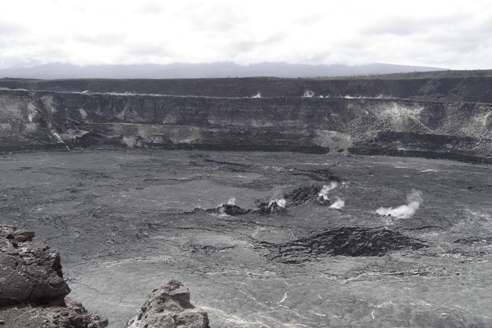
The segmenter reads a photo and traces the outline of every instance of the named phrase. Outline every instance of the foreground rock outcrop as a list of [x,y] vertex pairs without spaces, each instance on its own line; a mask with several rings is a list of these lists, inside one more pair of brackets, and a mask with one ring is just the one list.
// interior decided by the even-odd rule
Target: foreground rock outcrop
[[138,328],[153,327],[172,328],[176,327],[189,328],[209,328],[209,322],[207,313],[200,308],[197,308],[190,303],[190,293],[189,289],[184,287],[182,283],[176,280],[170,280],[169,282],[154,290],[148,295],[148,299],[142,306],[139,312],[131,319],[126,324],[125,328]]
[[78,328],[98,328],[107,327],[108,320],[96,314],[88,313],[81,303],[72,300],[65,297],[70,293],[70,289],[63,277],[60,254],[45,244],[32,242],[34,232],[19,230],[13,226],[0,225],[0,324],[9,327],[55,327]]

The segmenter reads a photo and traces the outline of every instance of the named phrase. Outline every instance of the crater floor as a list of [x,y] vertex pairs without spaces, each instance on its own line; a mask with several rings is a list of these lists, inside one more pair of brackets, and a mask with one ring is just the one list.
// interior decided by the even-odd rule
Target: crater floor
[[[488,327],[492,325],[491,277],[492,273],[492,166],[466,164],[452,161],[405,158],[315,155],[291,153],[117,150],[109,151],[85,150],[64,152],[13,153],[0,156],[0,210],[2,222],[35,231],[38,241],[45,241],[61,252],[65,275],[72,290],[71,296],[91,310],[109,316],[111,327],[120,327],[137,311],[149,291],[172,278],[178,279],[191,289],[192,303],[208,311],[212,327],[338,327],[342,326],[397,327]],[[407,205],[406,195],[420,190],[423,200],[412,218],[398,218],[376,214],[376,209]],[[284,198],[286,207],[268,211],[265,207],[275,199],[281,205]],[[325,185],[332,188],[320,202],[318,194]],[[345,203],[341,210],[330,206],[339,199]]]

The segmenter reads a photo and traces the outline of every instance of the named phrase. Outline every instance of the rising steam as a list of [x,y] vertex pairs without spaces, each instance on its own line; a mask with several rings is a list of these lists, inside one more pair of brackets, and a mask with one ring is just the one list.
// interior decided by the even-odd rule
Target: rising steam
[[236,200],[237,199],[233,197],[229,199],[227,204],[230,205],[235,205]]
[[310,90],[306,90],[303,95],[303,97],[312,98],[314,96],[314,92]]
[[419,208],[422,203],[423,203],[422,192],[414,190],[406,196],[408,204],[404,205],[394,208],[384,208],[382,207],[376,210],[376,213],[380,215],[389,216],[402,219],[411,218]]
[[286,200],[284,199],[274,199],[270,201],[268,206],[270,207],[271,206],[275,203],[280,207],[283,208],[285,208],[286,204]]
[[261,93],[259,90],[258,93],[255,95],[251,97],[253,98],[261,98]]
[[318,194],[319,199],[323,199],[321,200],[327,201],[329,200],[328,193],[332,190],[333,190],[338,186],[337,182],[333,181],[332,181],[328,187],[328,185],[324,185],[320,192]]
[[336,209],[340,209],[341,210],[345,205],[345,201],[341,199],[338,196],[337,199],[334,203],[330,205],[330,208]]

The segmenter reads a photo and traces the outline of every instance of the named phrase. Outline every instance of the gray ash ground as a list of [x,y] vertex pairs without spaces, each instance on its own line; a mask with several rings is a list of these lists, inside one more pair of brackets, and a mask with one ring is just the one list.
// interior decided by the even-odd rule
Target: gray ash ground
[[[451,161],[379,157],[339,157],[290,153],[117,150],[87,151],[3,154],[0,158],[0,209],[2,222],[37,232],[37,241],[44,241],[61,252],[63,269],[72,290],[71,297],[80,301],[89,309],[108,316],[112,327],[122,327],[144,301],[147,293],[172,278],[180,280],[191,289],[192,303],[208,311],[212,327],[338,327],[342,326],[403,327],[492,327],[491,277],[492,273],[492,179],[491,166],[466,164]],[[407,203],[405,196],[413,190],[421,190],[424,200],[412,218],[401,219],[375,214],[379,207],[396,207]],[[328,192],[329,201],[319,202],[319,189],[336,181],[338,187]],[[264,213],[261,208],[281,199],[286,200],[285,209]],[[342,210],[329,207],[337,197],[346,202]]]

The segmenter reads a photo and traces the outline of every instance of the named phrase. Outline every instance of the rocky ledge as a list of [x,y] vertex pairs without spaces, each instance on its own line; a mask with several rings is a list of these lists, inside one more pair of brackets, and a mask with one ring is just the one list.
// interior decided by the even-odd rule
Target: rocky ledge
[[[52,328],[56,327],[71,328],[101,328],[108,327],[108,319],[99,315],[88,312],[81,303],[66,297],[71,291],[63,276],[60,254],[45,244],[33,242],[34,232],[21,230],[15,227],[0,224],[0,326],[9,327],[15,327]],[[209,328],[208,314],[203,310],[194,306],[190,303],[190,291],[180,282],[174,279],[149,293],[148,299],[133,318],[129,320],[125,327],[130,328],[158,327]]]
[[174,279],[158,288],[153,290],[149,293],[147,301],[143,304],[139,312],[131,319],[127,323],[125,327],[130,328],[160,327],[173,328],[178,327],[201,328],[209,328],[209,322],[207,313],[200,308],[197,308],[190,303],[190,293],[189,289],[184,287],[182,283]]
[[96,314],[89,313],[82,304],[65,297],[70,293],[70,289],[63,277],[60,254],[44,244],[31,241],[35,235],[33,232],[20,230],[12,226],[0,225],[0,325],[6,327],[37,327],[94,328],[108,327],[108,319]]

